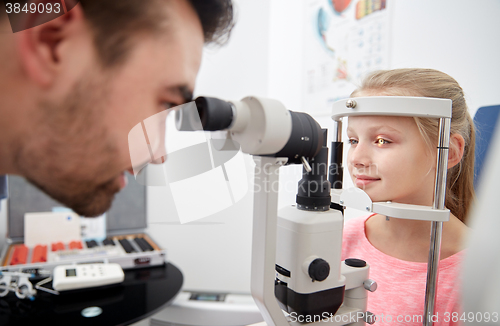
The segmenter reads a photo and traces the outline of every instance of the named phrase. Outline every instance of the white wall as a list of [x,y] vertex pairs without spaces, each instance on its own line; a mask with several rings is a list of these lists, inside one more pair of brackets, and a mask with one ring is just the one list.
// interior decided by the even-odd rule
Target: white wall
[[7,221],[6,217],[7,209],[7,200],[0,200],[0,253],[3,248],[4,243],[5,245],[5,240],[7,229]]
[[254,0],[250,1],[236,0],[235,5],[237,22],[228,43],[221,48],[214,48],[210,46],[205,49],[201,67],[198,77],[195,92],[196,96],[204,95],[226,99],[237,100],[249,95],[264,96],[268,94],[269,81],[267,77],[269,66],[269,15],[270,2],[266,0]]
[[499,80],[500,72],[500,18],[500,1],[496,0],[467,1],[463,0],[422,0],[418,1],[410,0],[396,0],[394,4],[394,12],[392,30],[392,60],[391,68],[410,67],[425,67],[437,69],[449,74],[457,80],[465,91],[470,111],[474,113],[480,106],[500,104]]
[[302,83],[303,50],[302,46],[303,40],[303,1],[299,0],[274,0],[270,2],[270,23],[269,28],[270,43],[268,55],[269,59],[268,82],[269,80],[268,96],[274,98],[279,99],[289,110],[296,111],[302,111],[303,102],[302,97]]
[[[475,2],[460,0],[388,0],[393,14],[391,44],[391,68],[406,67],[427,67],[441,70],[456,78],[465,90],[472,114],[480,106],[500,103],[497,80],[500,75],[500,62],[496,55],[500,52],[500,2],[496,0],[486,0]],[[224,48],[206,50],[197,84],[196,95],[207,95],[230,99],[238,99],[249,95],[268,96],[282,101],[289,110],[301,111],[303,104],[302,88],[303,44],[303,0],[236,0],[238,22],[229,43]],[[207,225],[175,225],[172,221],[160,224],[169,208],[160,190],[150,188],[148,205],[150,226],[149,231],[167,249],[169,258],[184,270],[186,288],[238,292],[249,292],[251,222],[252,197],[247,197],[236,205],[216,216],[209,218]],[[282,182],[297,182],[300,176],[301,167],[288,167],[281,170]],[[294,202],[295,192],[284,193],[280,194],[279,207]],[[330,127],[331,123],[328,117],[316,117],[323,127]],[[348,212],[346,216],[350,218],[363,212]]]
[[[239,202],[222,212],[193,223],[182,225],[168,217],[172,214],[172,205],[168,201],[168,188],[149,188],[148,189],[148,214],[149,232],[167,251],[168,259],[181,268],[185,278],[184,288],[188,290],[250,293],[250,273],[252,212],[253,198],[250,192]],[[237,23],[228,44],[221,48],[210,48],[205,50],[201,68],[197,81],[195,96],[205,95],[230,100],[238,100],[246,96],[268,96],[269,82],[269,13],[269,0],[235,1]],[[251,157],[246,157],[248,179],[251,181],[252,165]],[[196,189],[193,189],[193,205],[196,205]]]

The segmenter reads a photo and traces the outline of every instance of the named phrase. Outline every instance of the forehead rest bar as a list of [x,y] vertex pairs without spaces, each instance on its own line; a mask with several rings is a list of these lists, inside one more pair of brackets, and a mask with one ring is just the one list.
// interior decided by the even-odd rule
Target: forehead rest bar
[[420,97],[396,96],[370,96],[368,97],[358,97],[340,100],[333,104],[332,115],[333,120],[338,121],[342,118],[348,116],[378,115],[395,116],[421,117],[434,118],[451,118],[452,110],[452,101],[448,99]]

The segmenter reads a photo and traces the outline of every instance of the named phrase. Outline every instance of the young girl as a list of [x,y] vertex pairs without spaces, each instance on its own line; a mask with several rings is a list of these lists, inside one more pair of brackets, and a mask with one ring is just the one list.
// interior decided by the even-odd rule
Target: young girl
[[[446,206],[451,212],[449,221],[444,223],[443,229],[436,302],[433,317],[434,325],[453,325],[460,321],[460,264],[464,257],[464,240],[468,229],[465,223],[474,195],[473,183],[474,159],[474,127],[465,102],[462,89],[454,79],[439,71],[428,69],[399,69],[372,73],[365,79],[360,88],[353,93],[351,97],[374,96],[408,96],[446,98],[453,100],[446,195]],[[387,201],[409,204],[432,206],[435,180],[438,133],[438,119],[405,117],[369,116],[349,117],[347,131],[350,145],[347,162],[349,171],[355,186],[364,190],[374,202]],[[373,214],[349,221],[345,224],[342,259],[359,258],[367,261],[370,266],[370,278],[378,282],[378,289],[368,297],[368,310],[376,315],[377,325],[422,325],[424,311],[425,291],[430,238],[431,222],[401,219]]]

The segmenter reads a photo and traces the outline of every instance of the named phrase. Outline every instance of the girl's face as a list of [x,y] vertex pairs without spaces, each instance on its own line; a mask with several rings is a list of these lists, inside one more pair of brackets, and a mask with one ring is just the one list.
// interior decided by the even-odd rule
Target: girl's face
[[369,195],[373,202],[386,201],[392,201],[401,203],[431,206],[433,201],[433,192],[435,176],[436,154],[428,148],[419,131],[414,119],[410,117],[376,116],[359,116],[357,117],[349,117],[347,130],[350,146],[348,153],[348,169],[355,186],[362,189]]

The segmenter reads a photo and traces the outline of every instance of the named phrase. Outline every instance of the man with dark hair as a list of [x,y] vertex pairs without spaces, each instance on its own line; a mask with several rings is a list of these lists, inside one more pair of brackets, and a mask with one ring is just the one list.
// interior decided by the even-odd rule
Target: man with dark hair
[[[21,175],[52,197],[83,216],[96,216],[108,210],[116,192],[125,186],[125,171],[132,171],[128,147],[128,133],[136,124],[161,111],[191,100],[196,77],[200,64],[203,44],[223,41],[228,36],[233,24],[231,0],[80,0],[73,8],[60,17],[36,26],[37,14],[26,15],[34,27],[13,34],[5,13],[0,13],[0,174],[14,174]],[[5,178],[0,176],[0,199],[4,193]]]

